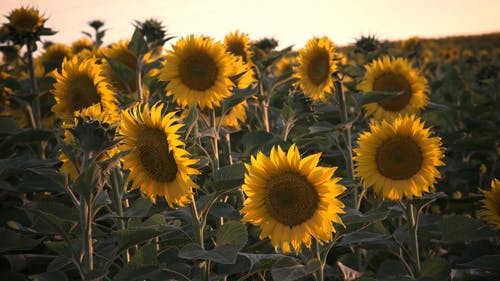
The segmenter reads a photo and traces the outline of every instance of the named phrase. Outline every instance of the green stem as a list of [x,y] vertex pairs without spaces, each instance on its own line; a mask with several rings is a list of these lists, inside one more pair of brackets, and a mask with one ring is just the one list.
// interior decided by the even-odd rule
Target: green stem
[[140,102],[147,102],[147,100],[146,100],[142,90],[142,69],[143,61],[143,57],[142,55],[137,58],[137,59],[136,78],[135,76],[136,82],[136,88],[138,93],[138,97]]
[[[83,272],[87,273],[93,270],[93,256],[92,233],[92,194],[86,199],[84,195],[80,195],[79,201],[80,203],[80,226],[82,235],[83,251]],[[88,153],[84,152],[82,157],[81,174],[84,173],[87,168],[88,162],[90,158]],[[86,278],[83,279],[86,280]]]
[[410,227],[411,248],[414,255],[414,261],[416,269],[416,277],[420,276],[421,272],[420,256],[419,252],[418,231],[418,220],[416,216],[415,215],[414,206],[409,200],[406,209],[408,222],[410,223],[411,229]]
[[213,172],[217,171],[219,168],[219,154],[218,143],[219,133],[218,126],[216,126],[216,116],[215,109],[213,109],[212,112],[210,120],[210,125],[213,131],[213,133],[212,144],[214,161],[213,162],[214,166],[213,168]]
[[[351,126],[347,125],[348,117],[347,110],[347,106],[342,82],[339,78],[335,81],[335,85],[337,92],[339,103],[341,122],[346,125],[343,131],[343,135],[346,147],[346,154],[347,177],[354,181],[354,170],[352,148]],[[358,193],[357,186],[354,186],[354,207],[357,208],[358,206]]]
[[319,262],[320,260],[320,269],[315,273],[316,281],[324,281],[324,264],[321,262],[322,260],[320,248],[318,241],[315,238],[314,241],[312,244],[312,248],[313,254],[315,254]]
[[[198,242],[201,248],[204,249],[204,237],[203,226],[200,222],[200,218],[196,205],[196,203],[193,195],[191,198],[191,204],[189,204],[191,216],[192,216],[192,221],[194,232],[196,242]],[[207,259],[203,263],[204,273],[202,281],[208,281],[209,279],[209,273],[210,267]]]
[[33,56],[33,52],[35,41],[29,38],[26,43],[28,56],[28,69],[30,78],[31,90],[31,94],[33,98],[32,102],[31,107],[33,111],[34,119],[34,123],[32,124],[33,128],[41,128],[41,117],[40,102],[38,88],[35,73]]
[[[122,202],[123,198],[123,187],[119,185],[118,176],[118,171],[117,169],[113,169],[111,178],[112,182],[113,202],[114,208],[119,218],[118,219],[118,225],[120,230],[124,230],[126,228],[124,219],[123,206]],[[125,250],[124,257],[125,260],[128,264],[130,261],[130,254],[128,250]]]

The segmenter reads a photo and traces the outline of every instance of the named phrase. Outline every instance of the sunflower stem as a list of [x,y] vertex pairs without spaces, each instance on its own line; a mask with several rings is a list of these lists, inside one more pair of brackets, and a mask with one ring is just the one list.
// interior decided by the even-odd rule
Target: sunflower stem
[[[204,249],[204,234],[203,230],[204,226],[203,225],[200,221],[200,216],[197,209],[196,204],[196,202],[194,196],[191,196],[191,204],[189,204],[191,216],[192,216],[192,221],[194,232],[196,242],[198,242],[201,248]],[[210,267],[207,259],[203,263],[203,270],[204,273],[202,281],[208,281],[209,279],[209,273]]]
[[136,75],[135,80],[136,78],[136,87],[138,95],[139,101],[142,102],[147,102],[147,98],[144,95],[142,88],[142,72],[143,60],[143,56],[141,55],[139,55],[137,59],[137,64]]
[[[113,169],[111,178],[112,182],[113,201],[114,209],[118,216],[118,226],[120,230],[124,230],[125,229],[125,225],[123,209],[122,200],[123,202],[123,187],[119,185],[118,174],[119,170],[115,169]],[[129,249],[126,249],[124,254],[124,258],[127,263],[131,262],[130,261],[130,254],[128,250]]]
[[262,114],[262,121],[266,132],[270,132],[269,123],[269,118],[268,114],[269,102],[270,98],[265,91],[262,82],[262,75],[258,67],[255,67],[256,74],[258,78],[258,83],[259,95],[261,96]]
[[414,259],[416,271],[415,273],[416,277],[420,276],[421,274],[421,269],[419,249],[418,234],[418,219],[415,215],[414,205],[410,201],[406,202],[408,203],[406,209],[408,222],[409,222],[411,227],[410,230],[411,246],[412,252],[414,255]]
[[[343,131],[343,135],[346,147],[346,155],[345,153],[346,158],[347,174],[349,179],[354,180],[353,158],[352,151],[352,147],[351,126],[347,124],[348,119],[346,99],[344,93],[342,80],[338,77],[335,81],[335,86],[338,96],[341,122],[346,125]],[[358,189],[356,185],[354,185],[354,193],[353,204],[355,208],[359,208],[358,203]]]
[[[83,243],[82,247],[83,253],[83,270],[84,274],[85,274],[93,270],[93,256],[92,233],[92,193],[87,199],[82,193],[79,200],[80,202],[80,226],[82,235]],[[87,168],[90,155],[86,152],[84,152],[82,157],[81,176]],[[84,275],[83,280],[88,280]]]
[[219,133],[218,126],[216,126],[216,116],[215,109],[211,109],[212,112],[210,120],[210,125],[213,130],[212,143],[214,161],[213,162],[214,166],[212,167],[213,172],[219,170],[219,154],[218,143]]
[[316,273],[315,272],[316,281],[324,281],[324,265],[322,261],[321,253],[319,244],[317,240],[315,238],[314,241],[312,244],[313,250],[313,254],[315,254],[319,262],[320,260],[320,267]]
[[34,123],[32,124],[33,128],[41,128],[41,121],[40,102],[37,83],[35,73],[34,66],[33,53],[35,41],[31,39],[27,39],[26,42],[28,57],[28,69],[30,78],[31,94],[33,99],[32,102],[31,107],[33,111],[34,119]]

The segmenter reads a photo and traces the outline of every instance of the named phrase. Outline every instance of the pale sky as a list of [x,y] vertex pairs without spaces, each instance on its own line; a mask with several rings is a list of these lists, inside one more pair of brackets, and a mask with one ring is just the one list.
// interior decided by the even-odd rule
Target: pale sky
[[[113,1],[101,0],[1,0],[0,14],[5,17],[12,9],[25,5],[31,5],[36,7],[49,18],[45,25],[59,31],[55,36],[44,38],[56,42],[70,43],[84,36],[81,31],[93,31],[86,22],[96,19],[103,20],[108,31],[104,39],[105,45],[132,36],[134,19],[142,21],[148,18],[155,18],[162,21],[171,35],[180,37],[192,34],[211,36],[217,40],[223,40],[225,34],[237,30],[248,33],[252,41],[266,37],[272,37],[280,41],[279,49],[293,44],[295,49],[302,48],[308,40],[314,36],[327,36],[338,45],[350,44],[362,35],[374,35],[380,39],[396,40],[408,38],[415,35],[422,37],[441,37],[451,35],[465,35],[492,32],[500,32],[500,0],[329,0],[177,0],[117,0]],[[2,22],[8,21],[2,16]]]

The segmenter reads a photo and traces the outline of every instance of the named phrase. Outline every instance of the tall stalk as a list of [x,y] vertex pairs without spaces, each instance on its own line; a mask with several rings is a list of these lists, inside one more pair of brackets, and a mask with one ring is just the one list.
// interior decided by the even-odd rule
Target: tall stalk
[[145,98],[142,88],[142,73],[143,59],[143,55],[139,55],[137,59],[137,63],[135,79],[137,92],[138,94],[138,98],[140,102],[147,102],[146,96]]
[[418,214],[416,217],[414,205],[409,201],[407,203],[406,209],[408,222],[410,223],[410,228],[411,248],[412,252],[414,255],[413,260],[414,258],[414,263],[416,271],[415,274],[417,277],[420,276],[421,272],[422,272],[421,268],[420,259],[419,247],[418,236]]
[[[200,220],[200,216],[196,206],[196,202],[193,195],[192,195],[191,200],[191,204],[189,204],[191,216],[192,216],[192,221],[194,232],[196,242],[199,244],[202,249],[205,249],[204,244],[204,229],[203,225]],[[209,273],[210,269],[209,262],[208,260],[205,260],[203,264],[203,275],[202,280],[204,281],[208,281],[209,279]]]
[[[347,169],[347,175],[349,179],[354,180],[354,169],[353,160],[352,147],[351,126],[348,125],[343,128],[343,137],[345,142],[346,150],[345,157]],[[347,107],[345,95],[344,93],[342,80],[338,76],[335,81],[335,85],[338,97],[340,112],[340,116],[342,124],[346,124],[348,120]],[[354,186],[354,196],[353,203],[355,208],[359,209],[358,198],[358,193],[357,186]]]
[[33,99],[31,104],[31,108],[33,113],[33,125],[32,123],[33,128],[41,128],[41,114],[39,94],[38,87],[36,79],[34,66],[33,53],[35,41],[31,39],[27,39],[26,42],[28,58],[28,70],[30,78],[31,94]]

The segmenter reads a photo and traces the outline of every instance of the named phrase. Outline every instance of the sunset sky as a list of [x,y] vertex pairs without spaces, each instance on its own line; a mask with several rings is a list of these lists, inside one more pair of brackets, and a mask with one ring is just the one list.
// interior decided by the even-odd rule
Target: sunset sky
[[285,47],[293,44],[297,48],[303,47],[307,40],[315,36],[328,36],[338,45],[345,45],[353,42],[362,35],[374,35],[381,39],[403,39],[416,35],[420,37],[439,37],[451,35],[465,35],[500,31],[500,0],[420,0],[416,1],[386,0],[355,0],[351,1],[321,0],[255,0],[251,1],[235,0],[122,0],[116,1],[94,0],[75,1],[71,0],[1,0],[0,12],[4,17],[13,9],[22,5],[31,5],[36,7],[48,17],[47,26],[59,31],[57,35],[50,37],[51,41],[69,43],[84,36],[81,31],[92,31],[86,22],[96,19],[103,20],[108,31],[105,37],[105,45],[132,36],[134,20],[143,20],[150,18],[161,19],[171,35],[180,37],[190,34],[203,34],[222,40],[225,34],[238,29],[249,34],[252,40],[271,36],[279,41],[279,47]]

